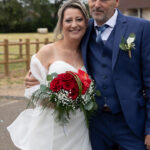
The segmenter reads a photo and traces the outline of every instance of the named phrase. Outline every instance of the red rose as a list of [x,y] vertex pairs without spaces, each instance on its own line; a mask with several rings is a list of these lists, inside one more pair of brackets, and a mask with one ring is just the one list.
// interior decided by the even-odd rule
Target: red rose
[[50,90],[52,90],[54,92],[59,92],[62,87],[62,83],[60,79],[56,77],[56,78],[53,79],[50,84]]
[[63,89],[69,91],[70,92],[68,97],[69,97],[73,100],[74,100],[78,97],[79,93],[79,88],[74,76],[76,73],[69,71],[68,72],[67,71],[65,75],[64,73],[61,77],[63,80]]
[[82,80],[82,82],[84,85],[84,87],[85,85],[88,89],[91,83],[91,79],[85,79],[87,80]]
[[75,87],[74,85],[74,88],[71,89],[71,94],[70,92],[69,97],[73,100],[74,100],[78,97],[79,93],[79,89],[77,83]]
[[88,89],[91,83],[91,79],[89,77],[87,73],[81,70],[78,70],[78,75],[82,83],[82,94],[86,94],[85,93]]
[[75,85],[76,83],[76,81],[73,75],[72,75],[67,72],[65,73],[63,73],[58,76],[62,81],[62,85],[64,90],[70,91]]
[[69,97],[74,100],[78,97],[79,93],[79,88],[77,83],[74,77],[75,73],[77,75],[76,73],[72,72],[68,73],[70,72],[66,72],[66,73],[59,74],[56,78],[54,78],[50,84],[50,89],[54,92],[59,92],[61,88],[62,89],[65,89],[63,90],[69,91],[69,93],[68,97]]
[[59,74],[58,77],[59,78],[63,81],[68,81],[74,79],[74,78],[71,74],[67,73],[61,73],[63,74]]
[[73,88],[74,88],[75,82],[77,81],[73,80],[69,80],[71,81],[67,81],[63,82],[63,89],[69,91]]

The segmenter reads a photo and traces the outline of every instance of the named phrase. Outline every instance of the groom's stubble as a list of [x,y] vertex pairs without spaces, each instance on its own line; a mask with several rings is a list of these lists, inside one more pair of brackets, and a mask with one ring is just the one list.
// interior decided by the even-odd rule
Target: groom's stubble
[[114,13],[116,8],[117,8],[119,4],[119,0],[88,0],[88,2],[90,13],[92,17],[97,23],[100,27],[102,25],[113,16]]

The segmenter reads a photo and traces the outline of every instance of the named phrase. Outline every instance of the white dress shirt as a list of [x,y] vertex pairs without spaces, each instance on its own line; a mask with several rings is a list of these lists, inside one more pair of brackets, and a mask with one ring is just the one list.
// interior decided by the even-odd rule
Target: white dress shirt
[[[115,13],[114,14],[105,24],[109,25],[110,26],[106,28],[104,32],[102,32],[101,37],[103,41],[107,41],[107,40],[110,35],[116,24],[118,13],[117,9],[115,9]],[[98,32],[96,28],[98,26],[95,20],[94,21],[94,25],[96,32],[97,35],[98,33]]]

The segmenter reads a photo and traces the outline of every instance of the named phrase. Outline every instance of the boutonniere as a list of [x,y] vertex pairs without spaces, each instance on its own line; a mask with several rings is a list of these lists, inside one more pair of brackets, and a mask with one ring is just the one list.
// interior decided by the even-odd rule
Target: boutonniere
[[131,33],[127,39],[127,41],[123,36],[121,42],[119,46],[121,50],[126,51],[128,52],[129,58],[132,58],[131,51],[133,49],[135,49],[135,43],[134,42],[136,37],[134,33]]

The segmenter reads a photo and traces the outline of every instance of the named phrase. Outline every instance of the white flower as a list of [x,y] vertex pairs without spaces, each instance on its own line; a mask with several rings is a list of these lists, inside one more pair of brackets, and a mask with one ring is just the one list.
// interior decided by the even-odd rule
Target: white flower
[[134,42],[135,38],[133,37],[129,37],[127,40],[127,44],[128,46],[132,44]]
[[131,55],[131,50],[134,49],[135,49],[135,43],[134,42],[136,37],[134,33],[131,33],[127,39],[126,41],[124,37],[123,37],[120,44],[119,45],[120,49],[128,52],[129,58],[133,57]]

